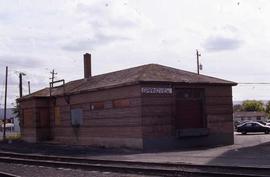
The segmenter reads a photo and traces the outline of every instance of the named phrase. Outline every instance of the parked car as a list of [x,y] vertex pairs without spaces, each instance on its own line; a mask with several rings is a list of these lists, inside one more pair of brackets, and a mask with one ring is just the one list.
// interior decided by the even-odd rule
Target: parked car
[[269,134],[270,130],[270,126],[264,125],[258,122],[246,122],[238,126],[237,127],[237,132],[241,132],[243,134],[247,134],[249,132],[264,132],[265,134]]
[[234,121],[234,126],[235,130],[237,130],[237,126],[238,126],[242,123],[239,121]]
[[250,120],[246,120],[244,121],[235,121],[234,124],[235,131],[237,131],[237,127],[247,122],[252,122]]
[[267,125],[267,123],[263,121],[256,121],[264,125]]
[[261,121],[256,121],[264,125],[270,126],[270,123],[269,122]]

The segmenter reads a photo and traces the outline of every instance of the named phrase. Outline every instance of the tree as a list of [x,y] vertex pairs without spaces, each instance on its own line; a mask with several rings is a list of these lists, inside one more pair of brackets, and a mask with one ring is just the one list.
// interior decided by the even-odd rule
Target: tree
[[268,101],[266,105],[265,111],[267,114],[269,118],[270,116],[270,101]]
[[252,100],[245,100],[244,102],[243,100],[242,107],[243,111],[256,111],[260,112],[265,111],[264,105],[262,101]]
[[12,111],[15,116],[16,117],[20,117],[19,106],[19,104],[18,103],[14,105],[14,103],[11,104],[15,107],[12,108]]
[[243,109],[241,104],[237,104],[233,105],[233,111],[236,112],[242,111],[242,109]]

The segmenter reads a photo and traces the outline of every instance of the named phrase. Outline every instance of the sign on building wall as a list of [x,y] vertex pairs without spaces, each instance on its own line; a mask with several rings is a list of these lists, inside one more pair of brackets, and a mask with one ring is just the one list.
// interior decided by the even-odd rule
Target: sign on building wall
[[142,87],[141,90],[142,93],[149,94],[172,94],[172,88],[164,88],[148,87]]
[[77,108],[75,109],[71,109],[71,122],[72,126],[78,126],[82,125],[83,121],[83,114],[82,109]]

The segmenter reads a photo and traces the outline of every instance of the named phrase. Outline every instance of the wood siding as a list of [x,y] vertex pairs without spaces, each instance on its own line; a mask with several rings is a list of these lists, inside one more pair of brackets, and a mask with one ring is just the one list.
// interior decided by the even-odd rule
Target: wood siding
[[[60,142],[82,144],[96,145],[94,143],[98,146],[115,147],[130,147],[134,146],[137,148],[142,148],[141,108],[140,87],[138,86],[128,86],[126,87],[116,88],[74,95],[70,96],[70,104],[68,104],[64,97],[57,98],[52,110],[59,109],[60,122],[55,123],[55,112],[51,113],[52,117],[50,122],[53,122],[53,137],[56,142]],[[72,127],[71,122],[71,109],[81,109],[83,116],[82,125],[79,127]],[[113,138],[117,141],[112,141]],[[121,144],[121,139],[123,140]]]
[[48,140],[50,136],[50,126],[49,119],[50,121],[49,106],[49,99],[47,98],[34,98],[20,103],[20,110],[22,114],[21,119],[21,125],[22,125],[21,129],[23,140],[30,142],[36,142],[44,140]]
[[232,139],[233,137],[233,117],[232,96],[232,91],[231,87],[225,86],[218,86],[220,87],[213,86],[210,86],[206,87],[206,101],[205,99],[207,118],[207,126],[212,134],[217,134],[228,133],[232,134]]
[[36,133],[35,110],[35,104],[33,99],[29,100],[27,100],[23,102],[20,103],[21,122],[22,127],[21,128],[22,137],[24,141],[32,142],[36,142]]
[[[51,137],[54,142],[62,143],[112,147],[117,147],[144,148],[144,140],[158,140],[158,143],[163,143],[164,138],[173,139],[174,142],[178,143],[176,136],[175,115],[176,117],[176,98],[174,92],[174,88],[199,88],[204,90],[203,110],[205,124],[209,131],[209,135],[226,135],[227,139],[224,140],[224,144],[230,144],[233,140],[232,96],[231,86],[187,85],[142,84],[142,85],[127,86],[85,93],[79,93],[75,95],[58,97],[49,99],[43,98],[27,100],[21,103],[21,109],[23,112],[22,131],[23,139],[29,141],[45,140]],[[79,111],[82,116],[82,124],[77,126],[72,125],[71,116],[71,112],[75,109],[80,109]],[[156,91],[160,93],[142,93],[141,88],[143,87],[172,88],[173,92],[169,91],[165,93],[161,89]]]
[[[200,89],[204,91],[202,102],[203,111],[202,111],[204,122],[204,127],[209,130],[209,135],[205,137],[200,137],[194,138],[194,141],[209,137],[215,137],[215,135],[220,135],[220,137],[227,137],[222,142],[222,138],[218,141],[212,140],[215,142],[226,144],[233,144],[233,130],[232,107],[232,93],[231,86],[220,86],[198,85],[183,85],[179,84],[177,85],[171,86],[173,89],[173,94],[142,94],[142,101],[143,135],[145,139],[145,143],[149,146],[149,141],[153,146],[155,141],[159,145],[163,146],[162,139],[165,140],[164,138],[170,139],[171,138],[175,138],[174,143],[182,142],[184,141],[176,138],[176,124],[175,126],[176,107],[175,109],[176,104],[175,89],[184,88],[188,88]],[[151,85],[147,85],[147,87],[166,87],[166,85],[153,84]],[[207,142],[211,142],[210,138]]]
[[[142,96],[142,117],[143,133],[143,137],[145,138],[149,138],[158,137],[160,138],[172,136],[172,126],[173,110],[172,112],[173,106],[173,94],[163,93],[143,93]],[[142,85],[141,88],[145,87],[149,88],[153,87],[162,88],[169,88],[172,86],[166,85],[157,85],[153,84],[155,85]]]

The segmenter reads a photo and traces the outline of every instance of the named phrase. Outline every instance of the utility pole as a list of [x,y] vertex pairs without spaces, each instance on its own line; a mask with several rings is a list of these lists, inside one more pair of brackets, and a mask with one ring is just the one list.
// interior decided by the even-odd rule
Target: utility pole
[[54,78],[55,80],[55,75],[57,75],[57,74],[54,70],[53,68],[52,72],[50,72],[52,75],[52,77],[48,79],[51,79],[52,86],[53,88]]
[[197,73],[199,76],[200,72],[200,67],[199,58],[201,55],[198,50],[196,50],[197,62]]
[[8,66],[6,66],[6,71],[5,86],[5,95],[4,110],[4,125],[3,138],[4,142],[6,139],[6,116],[7,102],[7,88],[8,74]]
[[28,81],[28,90],[29,94],[31,94],[30,87],[30,81]]

